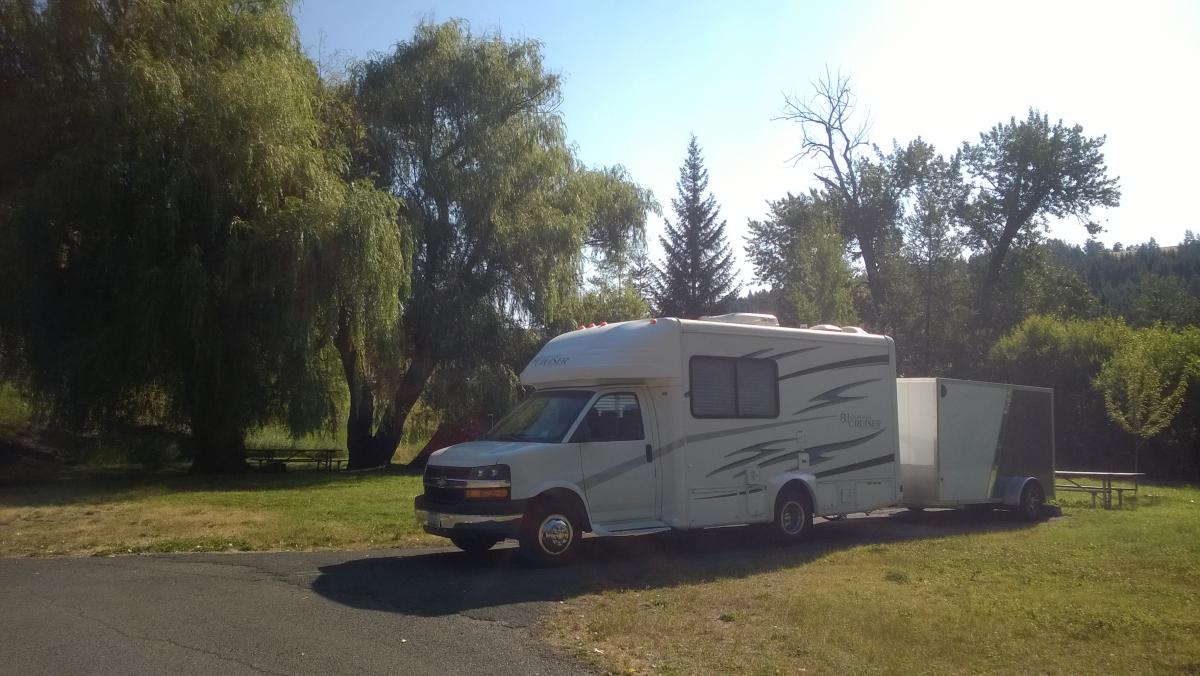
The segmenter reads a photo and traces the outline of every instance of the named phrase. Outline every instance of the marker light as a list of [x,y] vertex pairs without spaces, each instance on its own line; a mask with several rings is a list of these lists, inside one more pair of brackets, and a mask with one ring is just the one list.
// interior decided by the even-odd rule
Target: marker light
[[656,324],[657,323],[657,319],[656,318],[652,318],[649,323],[652,325]]

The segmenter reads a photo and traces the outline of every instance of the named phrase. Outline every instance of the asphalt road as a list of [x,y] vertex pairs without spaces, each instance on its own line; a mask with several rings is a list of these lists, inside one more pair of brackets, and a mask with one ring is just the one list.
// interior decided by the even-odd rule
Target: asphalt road
[[580,563],[564,569],[534,569],[522,564],[510,546],[477,561],[452,550],[415,550],[157,555],[107,558],[0,559],[0,674],[107,674],[162,673],[230,675],[248,673],[560,674],[589,673],[587,667],[539,642],[539,624],[550,620],[557,602],[585,593],[607,589],[667,586],[723,575],[741,575],[795,565],[847,546],[1024,526],[1001,514],[983,515],[943,511],[914,514],[899,512],[818,524],[815,541],[799,547],[780,548],[763,544],[742,528],[683,535],[585,541]]

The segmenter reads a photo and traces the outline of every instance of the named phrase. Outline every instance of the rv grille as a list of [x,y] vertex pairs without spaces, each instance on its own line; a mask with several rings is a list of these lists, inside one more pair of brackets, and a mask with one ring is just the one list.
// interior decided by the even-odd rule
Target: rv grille
[[427,502],[439,504],[455,504],[463,500],[465,484],[470,470],[464,467],[449,467],[427,466],[424,477],[424,494]]

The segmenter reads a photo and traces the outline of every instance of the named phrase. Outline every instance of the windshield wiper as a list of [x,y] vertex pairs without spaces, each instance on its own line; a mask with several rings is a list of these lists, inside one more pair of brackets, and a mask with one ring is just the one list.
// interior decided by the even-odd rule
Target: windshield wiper
[[525,439],[522,435],[516,434],[502,434],[500,435],[488,436],[484,437],[485,440],[506,441],[525,441]]

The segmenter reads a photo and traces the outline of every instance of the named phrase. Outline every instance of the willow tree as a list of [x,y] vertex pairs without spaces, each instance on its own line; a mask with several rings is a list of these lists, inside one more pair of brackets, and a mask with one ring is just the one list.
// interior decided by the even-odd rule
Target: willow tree
[[[566,140],[559,113],[560,77],[545,70],[538,42],[472,34],[461,22],[420,25],[411,40],[398,44],[392,52],[361,63],[352,81],[359,112],[367,130],[365,150],[359,157],[360,169],[404,203],[400,218],[412,227],[414,252],[409,293],[403,297],[403,315],[396,337],[402,371],[394,381],[382,382],[360,369],[360,351],[338,342],[351,397],[347,442],[351,467],[372,467],[390,462],[411,409],[440,368],[447,374],[470,372],[472,365],[495,363],[507,354],[499,337],[514,322],[532,328],[557,318],[578,288],[585,245],[620,246],[644,226],[644,194],[618,172],[590,171],[580,166]],[[634,205],[633,209],[601,209],[601,205]]]
[[397,287],[405,282],[404,241],[396,227],[396,200],[367,184],[349,185],[338,177],[348,158],[334,147],[323,119],[324,98],[314,66],[302,53],[287,3],[270,0],[115,3],[18,0],[0,3],[0,235],[5,243],[0,318],[3,367],[35,397],[45,415],[77,427],[97,427],[117,422],[175,421],[188,427],[195,440],[195,471],[233,471],[244,466],[244,434],[250,426],[285,415],[297,432],[329,422],[334,410],[328,371],[318,356],[339,318],[350,317],[354,343],[366,344],[374,326],[398,319]]

